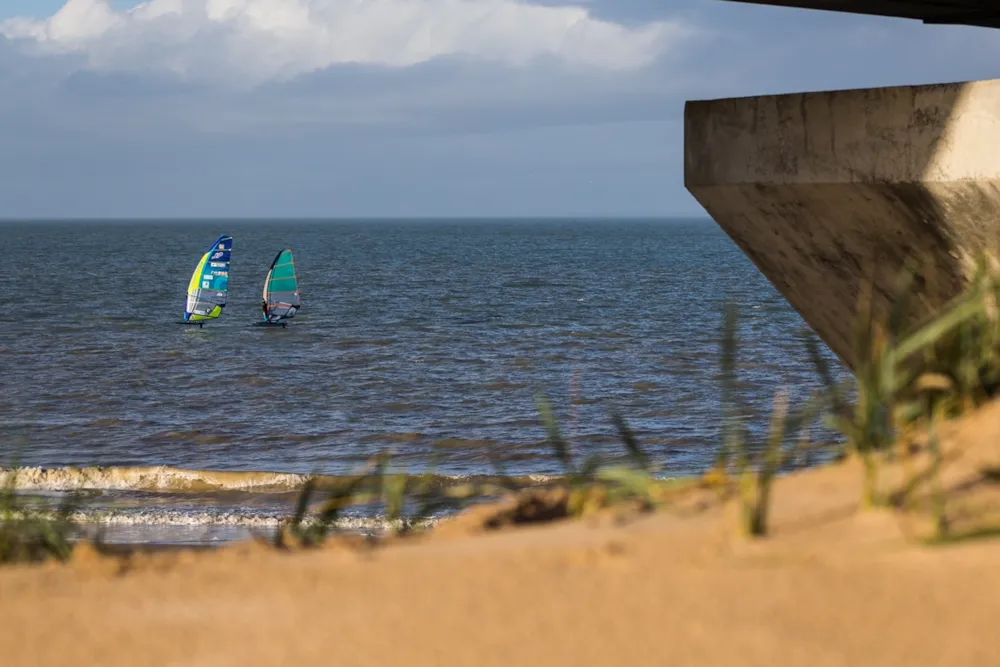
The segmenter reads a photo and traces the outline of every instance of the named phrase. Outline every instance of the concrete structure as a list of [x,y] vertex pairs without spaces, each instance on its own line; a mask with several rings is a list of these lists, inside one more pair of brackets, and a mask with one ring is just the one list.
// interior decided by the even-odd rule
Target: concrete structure
[[[841,91],[688,102],[685,109],[685,186],[827,343],[847,364],[852,365],[851,342],[860,282],[870,272],[874,276],[876,305],[884,310],[904,262],[911,257],[919,262],[925,282],[917,282],[916,317],[958,292],[966,275],[964,261],[972,251],[995,246],[1000,232],[1000,80],[982,82]],[[941,294],[927,294],[930,282],[939,286]]]
[[729,0],[736,2],[781,6],[916,19],[929,24],[952,24],[1000,28],[1000,4],[995,0]]

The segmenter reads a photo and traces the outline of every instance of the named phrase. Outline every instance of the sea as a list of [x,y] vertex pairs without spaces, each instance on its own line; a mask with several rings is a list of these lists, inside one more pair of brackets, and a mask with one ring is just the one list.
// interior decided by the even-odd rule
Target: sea
[[[806,323],[711,219],[446,220],[336,220],[32,221],[0,223],[0,429],[0,466],[17,467],[18,490],[35,498],[84,493],[83,519],[103,524],[107,541],[217,544],[272,530],[293,508],[298,489],[309,474],[347,476],[387,452],[394,470],[432,474],[443,480],[489,479],[500,472],[540,481],[562,472],[539,414],[539,395],[549,401],[576,460],[596,455],[612,461],[624,454],[611,414],[620,412],[662,475],[696,475],[711,465],[720,443],[720,353],[723,310],[732,303],[740,312],[740,389],[765,426],[773,396],[783,387],[799,402],[821,386],[803,345]],[[187,285],[197,262],[221,233],[234,237],[228,299],[222,317],[199,328],[182,325]],[[281,248],[292,248],[304,306],[285,329],[258,327],[263,279],[272,259]],[[376,530],[385,522],[378,509],[361,509],[343,519],[355,530]],[[826,347],[822,350],[838,373],[846,372]]]

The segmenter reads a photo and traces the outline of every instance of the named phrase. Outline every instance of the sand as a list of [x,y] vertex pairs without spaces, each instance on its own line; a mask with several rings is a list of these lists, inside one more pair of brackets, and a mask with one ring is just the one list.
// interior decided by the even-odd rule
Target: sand
[[[375,548],[339,543],[320,550],[281,552],[251,544],[205,553],[175,553],[138,557],[127,563],[82,548],[70,565],[17,566],[0,570],[0,664],[7,666],[149,666],[310,665],[366,666],[619,665],[779,666],[940,665],[951,667],[1000,665],[995,626],[1000,616],[1000,539],[963,540],[943,547],[921,543],[928,522],[887,511],[859,511],[860,470],[853,461],[782,478],[775,489],[772,537],[752,542],[738,536],[733,505],[689,511],[710,494],[687,502],[688,512],[568,521],[490,531],[482,529],[485,510],[479,509],[425,538],[397,541]],[[963,454],[946,474],[955,529],[969,531],[994,525],[1000,462],[1000,405],[994,405],[948,430],[947,452]],[[886,470],[886,483],[897,484],[900,470]]]

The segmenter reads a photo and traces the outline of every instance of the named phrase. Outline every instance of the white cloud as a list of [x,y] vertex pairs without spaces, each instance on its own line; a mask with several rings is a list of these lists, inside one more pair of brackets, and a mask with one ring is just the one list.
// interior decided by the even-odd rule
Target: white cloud
[[28,41],[45,52],[82,54],[90,68],[102,71],[146,71],[170,73],[189,80],[235,80],[253,83],[288,79],[306,73],[348,63],[401,68],[448,56],[469,57],[520,67],[544,59],[578,69],[614,72],[636,70],[652,63],[689,34],[689,27],[679,22],[658,21],[632,27],[593,18],[587,9],[577,6],[548,6],[517,0],[150,0],[130,10],[114,10],[107,0],[69,0],[58,13],[45,20],[18,18],[0,22],[0,33],[8,39]]

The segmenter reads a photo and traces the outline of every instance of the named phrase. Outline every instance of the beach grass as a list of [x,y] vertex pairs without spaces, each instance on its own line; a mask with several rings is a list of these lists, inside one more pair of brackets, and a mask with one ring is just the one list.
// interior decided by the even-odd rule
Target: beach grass
[[54,558],[63,561],[70,557],[73,547],[72,537],[75,527],[71,517],[76,507],[76,497],[71,495],[61,502],[54,513],[26,506],[16,492],[16,473],[8,474],[0,491],[0,565],[27,562],[38,562]]
[[[984,405],[1000,393],[1000,317],[997,306],[1000,296],[1000,263],[984,252],[974,263],[968,287],[929,318],[908,330],[902,327],[912,285],[912,269],[904,272],[892,301],[893,307],[886,319],[879,322],[872,314],[870,288],[863,290],[855,336],[857,398],[851,406],[836,398],[836,391],[827,380],[831,401],[836,400],[830,421],[845,435],[849,450],[865,463],[864,506],[891,505],[902,509],[921,485],[929,486],[936,538],[943,541],[947,536],[946,497],[940,480],[943,462],[939,432],[940,425]],[[913,458],[913,434],[926,433],[929,468],[910,474],[911,479],[899,493],[885,495],[878,486],[878,470],[888,460]]]

